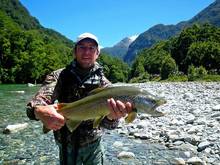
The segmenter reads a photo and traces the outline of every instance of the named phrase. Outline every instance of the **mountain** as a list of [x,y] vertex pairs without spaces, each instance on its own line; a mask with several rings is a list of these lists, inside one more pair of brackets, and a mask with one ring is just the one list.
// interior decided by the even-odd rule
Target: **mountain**
[[218,26],[220,26],[220,0],[216,0],[216,1],[203,10],[198,14],[190,20],[187,22],[190,24],[192,24],[196,22],[201,23],[207,22],[208,23]]
[[195,23],[209,23],[218,26],[220,26],[220,0],[217,0],[214,2],[195,16],[191,19],[187,21],[178,23],[179,24],[173,25],[166,25],[160,24],[156,25],[144,32],[140,34],[137,38],[129,47],[127,53],[124,57],[124,61],[128,62],[126,63],[131,63],[135,58],[135,57],[140,50],[151,47],[153,44],[161,40],[165,40],[178,34],[183,29],[186,27],[190,26]]
[[107,47],[100,50],[103,52],[109,54],[115,57],[119,57],[117,58],[123,59],[124,55],[127,53],[129,45],[139,36],[137,35],[133,35],[135,36],[127,37],[123,39],[122,40],[112,47]]
[[48,35],[54,39],[57,40],[61,41],[63,43],[69,45],[67,46],[72,46],[73,42],[69,39],[64,36],[58,32],[54,30],[43,27],[35,17],[31,16],[28,10],[21,4],[19,0],[1,0],[0,7],[0,11],[3,12],[15,23],[23,30],[27,31],[28,30],[37,30],[46,35]]
[[0,7],[0,11],[4,11],[7,15],[23,29],[27,30],[32,29],[38,29],[42,27],[39,22],[35,17],[30,16],[30,15],[27,9],[24,7],[22,5],[18,0],[1,0]]
[[72,48],[74,43],[70,40],[58,32],[54,30],[43,27],[36,18],[31,16],[27,9],[21,4],[19,0],[0,0],[0,83],[14,83],[41,82],[45,77],[45,75],[56,69],[64,67],[72,58]]

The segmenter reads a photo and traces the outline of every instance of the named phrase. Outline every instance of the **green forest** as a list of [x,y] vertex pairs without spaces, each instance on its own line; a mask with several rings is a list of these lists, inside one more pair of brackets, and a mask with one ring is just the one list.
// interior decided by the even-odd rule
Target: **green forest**
[[[196,24],[186,28],[177,36],[165,41],[158,42],[150,48],[145,49],[138,53],[136,58],[133,62],[131,66],[120,60],[107,54],[101,53],[100,57],[98,61],[102,64],[105,73],[108,79],[113,82],[135,82],[158,81],[193,81],[197,80],[216,81],[220,81],[220,28],[209,24],[200,25]],[[36,18],[30,16],[27,10],[22,6],[18,0],[2,0],[0,6],[0,83],[42,83],[46,75],[52,71],[61,68],[70,63],[73,57],[73,52],[74,42],[54,30],[42,27]]]
[[207,81],[219,81],[220,79],[219,72],[220,74],[220,28],[207,24],[199,25],[195,24],[191,27],[185,28],[179,35],[168,40],[164,41],[160,41],[150,48],[142,50],[138,55],[133,64],[131,68],[130,81],[133,82],[142,82],[152,80],[184,81],[206,80]]

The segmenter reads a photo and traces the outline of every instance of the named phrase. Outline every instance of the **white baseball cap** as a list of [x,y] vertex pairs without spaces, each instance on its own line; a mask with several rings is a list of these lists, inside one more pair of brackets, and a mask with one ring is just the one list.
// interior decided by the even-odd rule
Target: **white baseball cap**
[[98,38],[94,35],[90,33],[86,33],[88,32],[81,34],[77,37],[76,44],[76,45],[81,41],[87,38],[90,39],[94,40],[97,44],[98,46],[99,44]]

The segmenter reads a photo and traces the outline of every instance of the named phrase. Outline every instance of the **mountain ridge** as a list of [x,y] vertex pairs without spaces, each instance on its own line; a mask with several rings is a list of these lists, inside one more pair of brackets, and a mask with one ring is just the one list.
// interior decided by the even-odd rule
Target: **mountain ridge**
[[61,41],[69,46],[71,46],[73,45],[73,41],[72,41],[60,33],[52,29],[47,28],[42,26],[38,20],[38,19],[32,16],[31,15],[29,12],[23,5],[19,0],[1,0],[0,7],[0,11],[2,11],[16,23],[18,24],[21,29],[26,30],[31,30],[35,29],[40,31],[48,35],[53,35],[53,37],[57,38]]
[[110,54],[115,57],[117,57],[121,59],[123,59],[123,57],[126,53],[130,44],[139,36],[137,35],[133,35],[135,36],[127,37],[123,38],[123,39],[112,47],[106,47],[100,50],[105,53]]
[[220,0],[217,0],[204,9],[191,19],[187,21],[183,21],[175,25],[167,25],[159,24],[152,27],[139,35],[137,39],[131,44],[130,45],[126,54],[123,59],[125,62],[130,63],[134,60],[139,51],[145,48],[149,48],[150,47],[155,43],[162,40],[168,39],[178,34],[183,29],[186,27],[190,26],[195,23],[209,23],[218,26],[220,26]]

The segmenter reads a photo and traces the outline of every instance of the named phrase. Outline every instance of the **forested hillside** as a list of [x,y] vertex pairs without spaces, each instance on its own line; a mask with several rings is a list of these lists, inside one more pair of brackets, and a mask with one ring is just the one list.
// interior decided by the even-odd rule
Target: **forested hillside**
[[185,29],[177,36],[166,41],[162,41],[154,45],[153,47],[145,49],[138,54],[138,56],[132,66],[131,77],[134,81],[145,81],[150,79],[152,75],[156,75],[163,79],[168,79],[177,76],[186,75],[185,80],[189,80],[202,79],[209,74],[210,75],[218,75],[220,72],[220,28],[209,24],[200,25],[196,24],[191,27]]
[[[41,83],[47,74],[54,70],[58,69],[63,67],[71,61],[73,56],[73,52],[72,49],[74,45],[74,42],[57,32],[51,29],[44,28],[39,22],[36,18],[32,17],[24,6],[17,0],[1,0],[0,7],[0,83],[29,83],[27,82],[35,83],[33,82]],[[118,59],[112,58],[107,55],[101,55],[103,59],[102,60],[106,73],[109,75],[109,79],[115,82],[118,81],[127,81],[127,76],[125,72],[129,72],[128,66]]]
[[211,4],[206,8],[193,17],[192,19],[183,21],[175,25],[167,25],[159,24],[152,27],[141,34],[138,37],[133,43],[129,46],[127,54],[124,57],[124,61],[129,62],[127,63],[132,63],[136,56],[141,50],[145,48],[149,48],[153,45],[159,41],[168,39],[180,33],[184,28],[192,26],[194,24],[201,24],[208,23],[216,26],[220,26],[220,1],[218,0],[217,0]]
[[18,0],[1,0],[0,7],[0,81],[3,83],[17,83],[36,82],[34,81],[41,82],[44,76],[52,70],[62,67],[71,59],[72,55],[72,50],[73,42],[69,40],[60,34],[52,30],[44,28],[40,25],[36,18],[31,17],[26,9],[22,6]]

